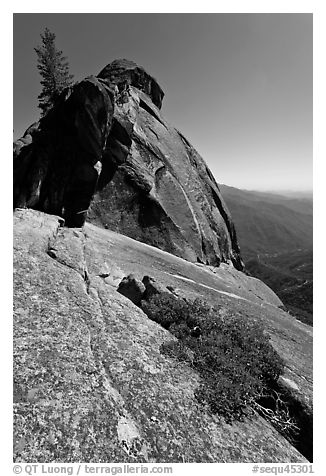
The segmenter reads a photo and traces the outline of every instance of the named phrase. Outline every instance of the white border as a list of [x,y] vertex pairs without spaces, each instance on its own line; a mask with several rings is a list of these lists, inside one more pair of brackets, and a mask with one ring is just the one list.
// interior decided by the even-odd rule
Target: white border
[[[89,2],[85,3],[58,0],[50,3],[42,1],[9,1],[1,6],[0,27],[2,53],[1,76],[1,158],[2,162],[1,213],[2,232],[1,237],[1,280],[0,287],[1,293],[2,325],[1,340],[2,386],[1,399],[3,415],[1,429],[1,451],[6,456],[4,461],[10,465],[2,474],[12,474],[12,444],[11,439],[12,429],[11,425],[12,395],[10,388],[12,377],[11,361],[12,349],[12,256],[11,252],[12,238],[12,212],[11,208],[12,176],[12,132],[13,62],[12,58],[13,38],[12,13],[156,13],[201,13],[214,12],[263,13],[267,12],[284,13],[314,13],[314,223],[314,270],[314,319],[315,323],[314,330],[315,341],[314,350],[315,384],[314,388],[315,402],[315,409],[314,466],[315,474],[322,474],[321,463],[326,460],[324,446],[325,398],[323,369],[325,358],[322,351],[325,347],[325,325],[326,315],[324,298],[326,282],[324,275],[326,247],[324,241],[326,236],[324,229],[326,201],[325,146],[325,94],[326,82],[324,65],[326,60],[325,9],[322,2],[312,1],[245,1],[212,2],[202,1],[194,3],[173,1],[159,2],[152,2],[129,1],[119,2],[98,1],[89,8]],[[224,464],[219,469],[214,465],[191,465],[191,471],[204,471],[212,474],[222,470],[224,474],[251,474],[251,465],[240,465]],[[189,465],[178,465],[178,470],[173,474],[185,474],[189,472]]]

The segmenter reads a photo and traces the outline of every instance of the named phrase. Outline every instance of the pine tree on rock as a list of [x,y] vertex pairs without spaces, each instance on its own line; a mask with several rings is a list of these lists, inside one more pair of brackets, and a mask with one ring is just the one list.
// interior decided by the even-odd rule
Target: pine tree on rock
[[73,76],[69,72],[69,66],[66,57],[63,56],[63,52],[58,50],[55,45],[55,41],[56,35],[47,28],[45,28],[44,33],[40,35],[42,40],[42,45],[35,48],[37,56],[37,67],[43,79],[41,80],[42,90],[38,97],[39,101],[38,107],[42,110],[42,115],[45,115],[53,106],[57,98],[64,89],[72,84]]

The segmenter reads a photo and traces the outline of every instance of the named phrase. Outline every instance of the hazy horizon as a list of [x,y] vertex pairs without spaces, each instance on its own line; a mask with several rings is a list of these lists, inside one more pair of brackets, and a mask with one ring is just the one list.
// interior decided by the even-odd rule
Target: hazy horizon
[[92,74],[96,75],[107,64],[117,58],[126,57],[143,66],[147,72],[155,77],[165,93],[162,112],[167,121],[182,132],[205,160],[218,182],[244,190],[283,193],[284,192],[312,192],[312,14],[215,14],[14,14],[14,138],[20,137],[30,124],[39,118],[37,97],[40,92],[40,79],[36,66],[35,47],[41,43],[40,34],[46,26],[57,35],[56,45],[67,57],[76,82]]
[[313,194],[313,188],[309,189],[301,189],[303,190],[297,189],[259,189],[247,188],[234,185],[226,183],[218,182],[218,185],[226,186],[231,188],[235,188],[243,191],[250,192],[255,192],[273,194],[288,196],[287,195],[309,196]]

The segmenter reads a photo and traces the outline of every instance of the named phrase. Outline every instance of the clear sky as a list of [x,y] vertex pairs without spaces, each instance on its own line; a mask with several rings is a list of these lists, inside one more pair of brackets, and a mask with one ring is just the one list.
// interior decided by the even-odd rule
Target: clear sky
[[38,119],[37,98],[40,91],[40,78],[36,66],[36,55],[33,48],[40,43],[40,34],[46,26],[57,35],[56,44],[68,58],[71,72],[77,81],[98,72],[107,64],[116,58],[128,58],[140,64],[157,79],[165,93],[162,109],[165,118],[182,132],[204,158],[219,183],[252,190],[312,190],[312,14],[221,14],[14,14],[14,138],[18,138],[31,123]]

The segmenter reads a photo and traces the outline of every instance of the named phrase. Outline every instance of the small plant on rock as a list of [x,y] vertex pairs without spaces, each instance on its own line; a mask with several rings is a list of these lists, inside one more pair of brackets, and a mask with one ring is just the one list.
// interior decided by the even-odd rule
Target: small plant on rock
[[150,301],[143,305],[143,309],[152,320],[160,324],[176,336],[178,341],[163,345],[162,350],[165,354],[174,356],[189,363],[198,371],[202,378],[202,384],[195,393],[198,400],[207,405],[211,411],[222,416],[228,421],[239,419],[253,412],[255,404],[268,389],[272,388],[283,370],[283,362],[271,345],[268,337],[261,326],[256,322],[240,316],[229,316],[222,319],[217,310],[198,300],[191,302],[176,298],[168,294],[160,294],[152,297]]

